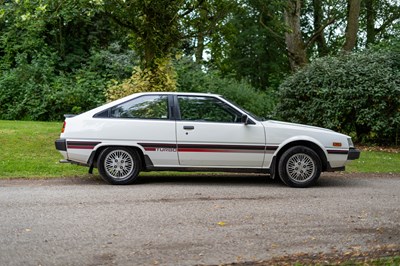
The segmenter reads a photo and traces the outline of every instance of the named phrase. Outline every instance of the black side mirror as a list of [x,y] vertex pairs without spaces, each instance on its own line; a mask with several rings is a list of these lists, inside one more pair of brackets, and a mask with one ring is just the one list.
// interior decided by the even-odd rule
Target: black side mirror
[[241,117],[241,122],[245,124],[246,126],[248,123],[248,116],[245,114],[244,113]]

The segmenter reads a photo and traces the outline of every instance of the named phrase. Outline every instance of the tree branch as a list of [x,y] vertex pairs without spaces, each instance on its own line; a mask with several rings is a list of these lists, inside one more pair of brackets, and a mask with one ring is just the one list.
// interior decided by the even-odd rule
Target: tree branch
[[332,24],[336,21],[336,17],[333,17],[330,19],[315,32],[306,43],[305,46],[305,47],[309,47],[311,45],[315,42],[319,35],[321,35],[325,28]]
[[183,13],[178,17],[182,17],[180,18],[184,17],[192,12],[196,9],[201,5],[202,5],[205,0],[199,0],[197,4],[198,5],[195,5],[189,8]]
[[383,31],[395,21],[395,20],[400,19],[400,12],[393,14],[390,18],[383,23],[378,29],[375,29],[375,31],[377,34],[382,32]]
[[111,13],[106,11],[105,14],[111,18],[114,22],[120,26],[127,28],[134,31],[134,32],[138,32],[139,31],[137,27],[132,23],[126,22],[121,21],[118,17]]
[[285,39],[285,37],[280,35],[274,31],[263,22],[262,15],[260,15],[260,17],[259,21],[262,26],[267,30],[276,38],[281,40]]

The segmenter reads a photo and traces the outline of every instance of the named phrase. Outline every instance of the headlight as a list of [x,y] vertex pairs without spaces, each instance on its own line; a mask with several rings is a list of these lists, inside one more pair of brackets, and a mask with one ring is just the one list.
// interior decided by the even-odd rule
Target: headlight
[[354,148],[354,145],[351,138],[348,138],[348,144],[350,148]]

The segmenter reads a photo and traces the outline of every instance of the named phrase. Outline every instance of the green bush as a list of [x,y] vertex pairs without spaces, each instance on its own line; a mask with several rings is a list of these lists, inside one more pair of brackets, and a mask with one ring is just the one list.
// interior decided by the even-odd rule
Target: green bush
[[108,87],[106,91],[106,95],[107,101],[113,101],[132,94],[142,92],[147,92],[176,91],[176,74],[174,68],[171,63],[171,59],[167,57],[165,58],[159,58],[154,60],[154,68],[147,68],[143,69],[138,66],[134,68],[132,75],[130,78],[123,80],[123,82],[119,83],[116,81]]
[[32,58],[24,53],[18,55],[16,67],[0,72],[0,119],[9,120],[29,120],[52,121],[62,120],[65,113],[80,113],[98,106],[105,102],[105,90],[111,79],[117,80],[129,77],[136,60],[135,55],[128,51],[123,51],[117,44],[113,44],[107,50],[93,51],[85,64],[71,72],[60,71],[60,60],[55,53],[50,52],[50,49],[44,49]]
[[375,51],[371,50],[337,57],[326,57],[315,60],[308,66],[286,79],[280,87],[278,104],[275,112],[281,119],[294,122],[305,123],[329,128],[352,135],[358,142],[382,144],[397,144],[399,138],[400,124],[400,52],[394,49],[382,51]]
[[0,119],[11,120],[39,120],[43,121],[54,120],[62,120],[64,113],[77,113],[95,107],[104,101],[105,80],[100,74],[83,69],[67,74],[57,74],[53,64],[53,60],[47,56],[40,55],[29,63],[26,62],[12,69],[3,72],[0,78]]
[[241,81],[240,82],[233,78],[221,78],[218,72],[214,70],[209,70],[205,71],[198,65],[189,58],[182,58],[176,64],[176,69],[178,77],[177,84],[177,90],[184,92],[195,92],[220,94],[238,105],[255,114],[262,117],[270,117],[273,110],[275,101],[272,93],[268,94],[258,91],[247,82]]

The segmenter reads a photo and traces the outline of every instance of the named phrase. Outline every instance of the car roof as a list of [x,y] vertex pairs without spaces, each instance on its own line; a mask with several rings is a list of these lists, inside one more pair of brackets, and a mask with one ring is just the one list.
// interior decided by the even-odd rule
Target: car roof
[[162,95],[189,95],[206,96],[220,96],[222,95],[212,93],[208,93],[190,92],[142,92],[138,93],[132,94],[132,96],[135,95],[149,95],[153,94]]
[[148,95],[178,95],[199,96],[205,96],[222,97],[221,95],[209,93],[199,93],[193,92],[195,93],[187,92],[142,92],[138,93],[135,93],[127,96],[105,104],[81,114],[82,115],[92,115],[103,110],[111,107],[117,104],[119,104],[130,100],[137,97]]

